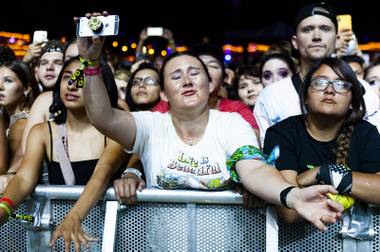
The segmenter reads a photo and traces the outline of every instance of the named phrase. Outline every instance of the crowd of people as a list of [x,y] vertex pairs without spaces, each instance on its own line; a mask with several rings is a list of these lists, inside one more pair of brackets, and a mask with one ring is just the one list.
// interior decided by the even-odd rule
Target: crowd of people
[[[349,56],[345,52],[354,33],[350,30],[339,30],[335,12],[325,3],[304,5],[297,14],[291,42],[274,44],[254,64],[241,64],[235,69],[227,69],[222,50],[213,44],[199,43],[184,52],[176,52],[173,34],[166,28],[164,34],[171,52],[168,56],[151,59],[145,56],[142,48],[147,38],[146,28],[141,33],[135,63],[128,69],[116,65],[103,53],[105,37],[76,38],[63,46],[57,39],[31,44],[23,60],[17,59],[7,46],[0,47],[0,172],[0,223],[6,222],[17,207],[38,183],[61,185],[86,185],[84,192],[62,222],[55,228],[50,245],[53,246],[60,237],[64,237],[66,250],[73,244],[78,252],[82,244],[88,246],[92,238],[81,229],[81,222],[112,182],[118,200],[136,205],[136,193],[147,187],[166,189],[224,190],[242,185],[246,193],[277,207],[279,214],[288,222],[307,220],[321,230],[327,230],[327,225],[339,220],[347,205],[343,205],[332,196],[339,195],[358,201],[375,204],[380,204],[380,96],[380,63],[365,65],[362,52],[357,47]],[[108,12],[85,14],[90,19]]]

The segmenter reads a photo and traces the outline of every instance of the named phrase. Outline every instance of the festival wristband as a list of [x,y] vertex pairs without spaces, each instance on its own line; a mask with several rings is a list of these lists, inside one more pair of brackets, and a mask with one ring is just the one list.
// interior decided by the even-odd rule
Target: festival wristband
[[83,66],[84,64],[84,68],[88,66],[90,66],[94,67],[99,65],[100,64],[100,60],[99,59],[95,60],[89,60],[82,57],[80,57],[80,61]]
[[352,188],[352,173],[351,169],[347,166],[342,164],[326,164],[321,166],[316,176],[316,181],[320,184],[332,185],[340,194],[351,194]]
[[8,206],[13,208],[14,206],[14,202],[9,198],[5,196],[1,198],[0,199],[0,203],[3,202],[7,204]]
[[102,73],[101,67],[99,66],[100,67],[92,68],[85,68],[83,71],[84,75],[87,76],[93,76],[98,75]]
[[10,207],[11,206],[9,206],[5,203],[1,202],[0,204],[0,208],[4,209],[8,216],[7,218],[9,221],[9,219],[12,215],[12,211]]

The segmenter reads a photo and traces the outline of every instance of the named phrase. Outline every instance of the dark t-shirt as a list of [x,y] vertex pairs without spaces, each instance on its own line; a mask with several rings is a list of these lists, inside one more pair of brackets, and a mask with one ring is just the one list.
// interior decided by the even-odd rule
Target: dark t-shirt
[[[268,154],[276,145],[280,145],[280,156],[276,161],[276,167],[280,170],[294,170],[298,173],[302,173],[308,169],[325,164],[335,163],[336,159],[336,155],[333,150],[336,148],[336,143],[337,139],[327,142],[321,142],[314,139],[307,131],[302,115],[290,117],[270,127],[267,131],[264,143],[264,153]],[[348,153],[348,166],[354,171],[366,173],[375,173],[380,171],[380,136],[375,126],[363,120],[356,124],[352,136],[350,146]]]

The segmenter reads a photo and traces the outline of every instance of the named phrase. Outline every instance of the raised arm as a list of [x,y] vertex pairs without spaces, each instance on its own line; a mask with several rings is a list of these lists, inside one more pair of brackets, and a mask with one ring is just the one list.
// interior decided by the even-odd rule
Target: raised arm
[[[109,100],[103,78],[101,74],[85,74],[85,79],[84,94],[86,111],[91,123],[102,133],[108,137],[113,139],[123,146],[129,149],[132,149],[135,141],[136,129],[135,123],[132,115],[128,112],[113,108],[111,106],[110,100]],[[86,38],[78,38],[78,45],[80,56],[86,60],[95,62],[99,60],[104,42],[104,38],[96,36],[92,37]],[[100,67],[99,62],[98,65],[88,67],[88,69],[96,69]],[[100,13],[94,13],[93,16],[100,15]],[[90,13],[85,16],[90,17]],[[107,15],[107,12],[102,14]]]
[[81,222],[86,216],[92,207],[94,206],[106,189],[112,177],[119,168],[122,162],[123,162],[127,155],[119,144],[109,139],[108,143],[96,165],[95,171],[85,188],[79,199],[74,206],[66,216],[62,223],[58,226],[53,234],[50,246],[53,246],[59,237],[63,236],[65,243],[65,247],[66,251],[70,251],[71,240],[74,242],[76,251],[79,251],[81,243],[85,244],[88,248],[88,242],[93,239],[84,232],[81,226]]
[[[340,204],[327,199],[325,195],[329,192],[335,194],[338,192],[331,186],[319,185],[302,189],[296,188],[292,189],[286,194],[284,190],[293,185],[285,180],[276,168],[265,164],[259,160],[239,160],[236,165],[236,170],[244,187],[252,193],[269,202],[278,205],[284,205],[296,210],[301,216],[312,223],[318,228],[325,231],[327,229],[325,224],[334,223],[341,215],[343,208]],[[283,197],[282,202],[280,196],[281,194]]]

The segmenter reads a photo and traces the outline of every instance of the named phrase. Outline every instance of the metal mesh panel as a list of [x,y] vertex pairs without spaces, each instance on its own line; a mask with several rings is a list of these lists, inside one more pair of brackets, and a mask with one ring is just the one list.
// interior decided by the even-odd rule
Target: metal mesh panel
[[342,251],[342,241],[339,235],[339,231],[341,227],[341,223],[339,222],[328,226],[328,231],[324,232],[320,231],[311,224],[303,222],[298,223],[294,224],[286,224],[279,216],[279,235],[278,233],[279,241],[279,251],[286,252],[295,252],[297,251],[302,252],[306,251],[310,252],[314,251],[318,252],[323,251],[327,251],[331,252],[336,251]]
[[[115,247],[115,251],[188,251],[189,246],[193,245],[188,243],[188,232],[189,228],[187,206],[186,204],[164,204],[140,203],[135,206],[127,206],[126,210],[120,213],[117,230],[117,235]],[[257,211],[247,210],[235,205],[210,205],[198,204],[196,207],[196,223],[191,223],[195,226],[197,251],[265,251],[265,215]]]
[[[85,251],[101,251],[102,241],[102,237],[104,224],[104,220],[105,214],[102,203],[98,203],[97,205],[93,207],[83,222],[82,226],[86,233],[93,237],[99,238],[99,241],[93,242],[90,249]],[[54,230],[61,222],[65,216],[68,212],[73,206],[75,201],[52,200],[52,215],[54,223]],[[55,248],[56,251],[64,251],[64,242],[62,238],[57,241]],[[75,251],[73,244],[71,247],[71,251]]]
[[375,233],[375,236],[372,242],[372,247],[371,251],[375,252],[379,252],[380,250],[380,209],[379,207],[371,209],[373,212],[372,217],[372,221]]
[[115,250],[120,252],[129,251],[187,251],[187,231],[186,204],[168,204],[146,203],[140,203],[135,206],[127,206],[125,210],[120,212],[117,227]]
[[[27,251],[27,231],[25,227],[16,219],[12,219],[0,227],[0,252],[20,252]],[[16,213],[23,214],[21,213],[26,213],[26,202],[20,205],[17,209]]]
[[265,251],[265,214],[262,209],[254,210],[248,210],[239,205],[197,205],[197,251]]

